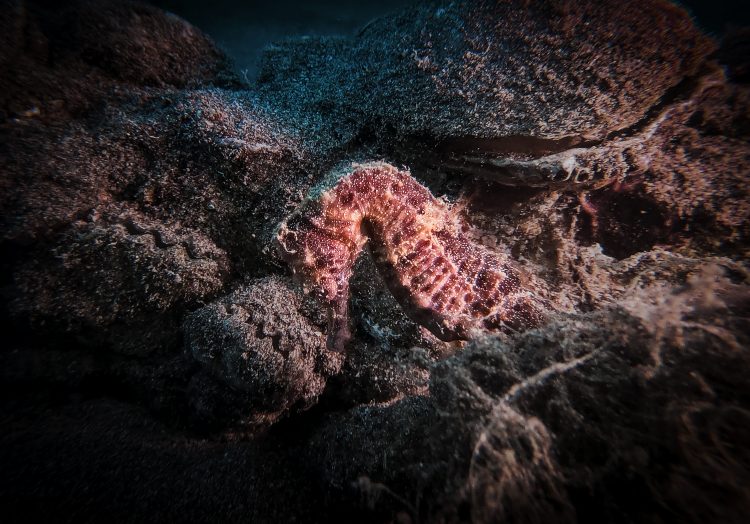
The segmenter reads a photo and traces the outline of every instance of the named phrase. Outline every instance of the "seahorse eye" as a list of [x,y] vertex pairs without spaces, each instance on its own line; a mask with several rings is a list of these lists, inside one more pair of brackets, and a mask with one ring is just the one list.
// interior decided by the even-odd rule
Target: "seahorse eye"
[[296,232],[292,231],[286,231],[286,232],[279,234],[277,238],[278,242],[278,246],[281,248],[282,254],[293,255],[298,253],[298,241]]

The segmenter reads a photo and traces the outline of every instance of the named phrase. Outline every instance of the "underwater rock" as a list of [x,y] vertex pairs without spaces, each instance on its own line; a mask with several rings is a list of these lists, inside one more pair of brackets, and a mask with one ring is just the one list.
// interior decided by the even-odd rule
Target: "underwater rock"
[[55,244],[42,250],[15,274],[19,296],[12,307],[16,318],[25,317],[35,326],[48,325],[47,330],[59,329],[86,334],[90,344],[106,343],[125,353],[142,353],[167,345],[173,345],[179,324],[174,323],[186,309],[216,294],[229,278],[229,264],[226,253],[200,232],[151,220],[135,211],[111,206],[102,210],[94,209],[87,218],[76,222],[57,236]]
[[[276,224],[301,198],[302,180],[312,180],[311,156],[305,142],[285,130],[251,93],[235,90],[223,56],[203,34],[182,20],[149,6],[129,3],[72,2],[58,13],[38,2],[12,3],[11,17],[2,21],[16,28],[19,37],[2,50],[4,112],[0,135],[0,242],[11,317],[25,325],[33,325],[41,336],[56,336],[65,331],[89,347],[107,346],[134,355],[178,346],[182,315],[218,294],[236,276],[273,263],[266,254]],[[27,31],[45,48],[39,51],[22,43]],[[110,31],[98,38],[88,22]]]
[[24,245],[44,241],[71,222],[88,214],[91,210],[126,200],[153,219],[180,223],[203,231],[229,250],[236,265],[256,264],[267,258],[262,252],[271,239],[273,227],[301,198],[299,187],[310,178],[311,156],[303,142],[285,131],[253,97],[228,91],[199,89],[184,92],[158,91],[124,104],[106,97],[107,106],[72,121],[53,125],[34,119],[8,123],[2,130],[6,152],[0,159],[3,168],[0,183],[4,189],[0,203],[3,239]]
[[[180,18],[143,3],[131,2],[76,0],[58,6],[41,1],[10,0],[3,3],[3,16],[0,22],[3,44],[0,53],[0,71],[4,85],[0,98],[0,116],[2,120],[35,118],[50,122],[77,116],[96,107],[104,94],[117,99],[128,98],[130,90],[141,91],[150,87],[179,88],[212,85],[238,85],[229,68],[230,64],[218,47],[201,31]],[[124,92],[117,93],[116,85],[127,86]]]
[[313,405],[323,390],[327,378],[338,372],[343,361],[343,355],[326,350],[324,333],[299,312],[303,298],[285,281],[275,276],[252,282],[232,293],[188,315],[184,327],[187,351],[217,379],[235,390],[243,393],[245,417],[244,423],[259,425],[272,422],[291,408],[306,409]]
[[387,141],[421,136],[462,141],[479,149],[503,149],[517,141],[522,149],[568,148],[578,142],[604,139],[608,134],[636,125],[676,84],[697,73],[706,55],[715,45],[695,28],[687,13],[670,2],[586,2],[575,4],[561,0],[528,3],[520,0],[505,2],[425,2],[371,22],[352,38],[309,38],[277,44],[266,52],[259,80],[261,92],[290,112],[290,119],[317,129],[314,115],[322,110],[340,133],[356,134],[351,122],[356,121]]
[[[749,391],[739,369],[747,370],[747,309],[750,293],[721,276],[712,288],[699,279],[682,289],[673,289],[648,317],[636,317],[617,307],[559,320],[505,342],[491,338],[473,341],[464,351],[431,367],[430,397],[411,397],[388,406],[365,406],[332,416],[315,437],[309,460],[325,457],[319,466],[331,489],[383,518],[403,510],[415,519],[482,522],[597,521],[619,521],[624,513],[639,520],[666,519],[676,512],[680,519],[742,522],[740,508],[748,508],[750,499],[741,487],[748,475],[741,470],[748,451],[743,443],[748,427],[745,397]],[[723,492],[734,509],[713,502]]]

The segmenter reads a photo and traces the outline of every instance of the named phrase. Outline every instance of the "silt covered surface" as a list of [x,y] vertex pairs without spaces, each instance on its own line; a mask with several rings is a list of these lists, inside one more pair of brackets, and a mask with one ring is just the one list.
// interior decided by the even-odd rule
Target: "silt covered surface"
[[[666,2],[549,2],[422,3],[372,22],[352,37],[289,40],[268,48],[256,85],[238,81],[212,40],[176,16],[137,3],[70,2],[61,10],[42,2],[3,2],[0,61],[0,188],[3,312],[0,505],[11,520],[134,520],[444,522],[742,522],[750,507],[747,442],[750,432],[748,245],[749,94],[741,31],[723,45],[702,34],[682,9]],[[551,312],[543,325],[514,333],[475,332],[464,342],[443,342],[401,308],[367,249],[354,264],[349,305],[352,338],[343,354],[326,348],[327,311],[290,272],[274,245],[279,225],[310,195],[316,195],[366,160],[410,167],[410,176],[445,202],[468,241],[512,260]]]

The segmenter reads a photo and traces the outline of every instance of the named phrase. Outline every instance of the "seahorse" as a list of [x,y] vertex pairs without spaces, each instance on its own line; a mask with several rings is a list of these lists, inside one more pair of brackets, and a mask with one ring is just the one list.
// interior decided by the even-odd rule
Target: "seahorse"
[[462,232],[464,225],[447,203],[437,198],[407,172],[382,162],[356,165],[350,173],[338,179],[330,188],[314,191],[279,227],[276,238],[281,255],[308,292],[312,291],[327,305],[329,318],[327,346],[333,350],[342,351],[351,336],[347,312],[350,279],[356,258],[368,243],[375,262],[391,292],[409,317],[425,327],[443,341],[466,340],[475,330],[496,331],[513,331],[532,327],[542,321],[544,308],[540,299],[523,286],[520,272],[507,260],[468,240]]

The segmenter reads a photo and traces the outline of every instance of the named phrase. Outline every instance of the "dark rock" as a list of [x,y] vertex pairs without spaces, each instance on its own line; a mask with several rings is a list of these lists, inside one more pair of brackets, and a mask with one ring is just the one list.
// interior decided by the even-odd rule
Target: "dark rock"
[[12,306],[17,316],[27,318],[35,325],[52,324],[68,331],[88,332],[93,344],[105,342],[126,353],[143,353],[165,344],[173,344],[178,326],[175,321],[184,310],[218,293],[228,278],[229,266],[226,254],[202,233],[178,226],[159,223],[131,210],[108,206],[101,215],[98,209],[93,209],[87,219],[76,222],[58,236],[57,242],[23,265],[15,275],[19,297]]
[[[592,521],[673,520],[742,522],[742,514],[713,503],[719,497],[735,508],[748,507],[750,500],[742,487],[744,480],[747,386],[739,369],[747,369],[746,336],[735,330],[746,327],[747,290],[731,306],[698,282],[672,294],[652,317],[641,320],[617,308],[561,320],[505,343],[491,339],[474,342],[465,351],[433,367],[429,398],[409,398],[388,407],[362,407],[332,418],[312,441],[323,450],[313,449],[310,460],[324,456],[324,475],[333,490],[340,491],[346,480],[376,501],[372,510],[392,514],[401,509],[428,520],[492,522]],[[687,305],[676,314],[674,301]],[[716,309],[697,304],[715,301]]]
[[117,85],[137,90],[150,87],[182,87],[205,85],[239,85],[229,70],[227,60],[208,37],[182,19],[150,6],[134,2],[97,2],[89,0],[76,0],[57,5],[46,2],[9,0],[3,3],[4,14],[0,28],[3,38],[0,62],[4,86],[0,99],[1,119],[15,118],[24,119],[32,117],[52,121],[80,114],[100,104],[103,92],[117,99],[129,93],[118,93]]
[[677,83],[697,72],[706,53],[713,49],[713,44],[694,27],[687,13],[664,1],[649,3],[574,3],[554,0],[546,1],[423,3],[367,24],[353,39],[312,38],[280,44],[267,51],[259,80],[261,92],[290,112],[293,121],[317,126],[332,122],[339,133],[349,137],[358,131],[351,123],[373,126],[376,133],[387,140],[425,134],[437,138],[480,138],[531,137],[544,140],[603,139],[608,133],[632,126]]
[[284,281],[274,276],[252,282],[227,296],[187,316],[185,324],[186,349],[217,379],[231,388],[242,393],[246,423],[260,425],[272,422],[293,407],[304,409],[313,405],[322,392],[328,377],[338,372],[343,360],[343,354],[326,350],[325,337],[320,329],[299,313],[302,298]]

